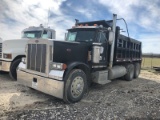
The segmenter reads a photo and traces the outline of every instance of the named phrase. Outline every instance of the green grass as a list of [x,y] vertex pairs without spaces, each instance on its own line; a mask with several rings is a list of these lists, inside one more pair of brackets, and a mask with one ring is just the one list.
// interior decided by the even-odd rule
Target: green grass
[[142,68],[149,68],[156,67],[160,67],[160,58],[155,58],[143,57],[142,60],[142,66],[141,64]]

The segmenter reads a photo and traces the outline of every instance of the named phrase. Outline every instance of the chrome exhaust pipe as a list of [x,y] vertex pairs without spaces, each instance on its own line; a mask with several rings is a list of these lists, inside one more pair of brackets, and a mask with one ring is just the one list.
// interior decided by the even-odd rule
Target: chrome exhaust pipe
[[113,65],[114,49],[115,44],[115,40],[116,26],[117,14],[113,14],[113,19],[112,32],[113,32],[112,36],[113,34],[112,38],[113,40],[112,41],[111,50],[110,57],[109,68],[111,69]]

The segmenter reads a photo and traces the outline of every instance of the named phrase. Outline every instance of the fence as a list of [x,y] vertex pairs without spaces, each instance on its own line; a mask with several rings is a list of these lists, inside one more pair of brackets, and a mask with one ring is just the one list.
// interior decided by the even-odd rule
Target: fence
[[142,58],[142,62],[141,67],[143,68],[147,68],[145,69],[149,68],[147,69],[153,69],[153,67],[160,67],[160,58],[156,57],[144,57]]

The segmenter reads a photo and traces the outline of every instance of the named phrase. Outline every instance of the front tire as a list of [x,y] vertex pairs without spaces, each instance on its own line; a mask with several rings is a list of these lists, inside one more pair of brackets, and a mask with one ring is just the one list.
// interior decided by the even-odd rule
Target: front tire
[[10,72],[9,73],[10,77],[14,80],[17,80],[17,71],[16,71],[18,66],[21,61],[21,59],[17,59],[13,61],[10,67]]
[[125,76],[124,76],[127,81],[131,81],[133,79],[134,75],[134,65],[133,64],[129,64],[126,66],[127,72]]
[[70,73],[68,78],[65,82],[64,97],[64,101],[67,103],[74,103],[80,101],[82,99],[85,92],[88,86],[87,85],[87,79],[86,75],[83,70],[79,69],[73,69]]

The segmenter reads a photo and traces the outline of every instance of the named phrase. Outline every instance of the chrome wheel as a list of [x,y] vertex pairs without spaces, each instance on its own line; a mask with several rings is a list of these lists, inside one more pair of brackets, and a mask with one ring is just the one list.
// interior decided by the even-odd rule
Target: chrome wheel
[[86,91],[88,86],[87,85],[87,79],[86,75],[84,71],[80,69],[73,69],[69,74],[69,75],[65,83],[64,91],[64,95],[63,100],[67,103],[74,103],[80,101],[83,97]]
[[84,81],[82,77],[78,76],[77,77],[76,76],[72,82],[71,87],[71,93],[74,98],[75,98],[79,97],[82,93],[84,88]]

